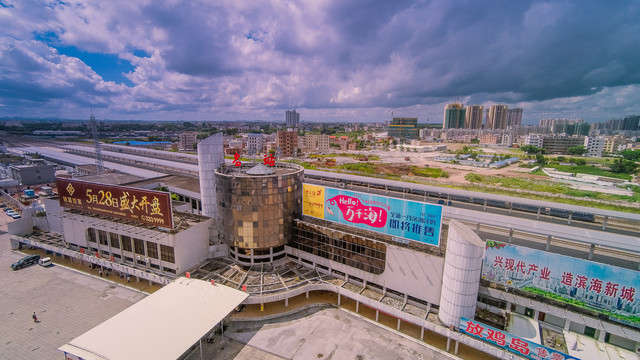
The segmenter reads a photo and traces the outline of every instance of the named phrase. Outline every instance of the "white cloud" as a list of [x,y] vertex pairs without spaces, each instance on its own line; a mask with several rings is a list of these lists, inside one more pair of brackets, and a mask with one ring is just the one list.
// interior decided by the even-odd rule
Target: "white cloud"
[[[639,11],[630,0],[607,4],[570,1],[560,3],[534,2],[506,2],[490,6],[472,1],[296,1],[274,0],[267,2],[154,1],[60,2],[26,0],[3,2],[14,7],[0,7],[0,23],[4,23],[0,48],[0,71],[2,116],[51,116],[71,108],[78,115],[92,102],[115,118],[154,117],[160,119],[218,117],[254,119],[265,115],[279,120],[283,109],[300,108],[313,120],[351,118],[366,120],[386,120],[391,108],[397,113],[411,113],[423,120],[441,118],[443,105],[460,97],[474,103],[502,102],[525,108],[524,119],[534,121],[543,115],[600,120],[640,112],[637,100],[640,77],[639,49],[635,45],[640,39]],[[52,47],[73,47],[88,53],[111,54],[131,63],[135,69],[124,76],[134,85],[130,87],[106,81],[79,59],[60,56]],[[150,56],[135,56],[140,49]]]

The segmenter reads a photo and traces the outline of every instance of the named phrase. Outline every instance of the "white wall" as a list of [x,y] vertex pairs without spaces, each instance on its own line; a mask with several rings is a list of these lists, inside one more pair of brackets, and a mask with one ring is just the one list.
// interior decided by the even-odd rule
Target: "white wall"
[[174,252],[176,264],[176,273],[179,274],[199,263],[205,260],[209,257],[209,229],[214,219],[208,219],[199,223],[193,224],[187,229],[179,232],[175,235],[174,248]]

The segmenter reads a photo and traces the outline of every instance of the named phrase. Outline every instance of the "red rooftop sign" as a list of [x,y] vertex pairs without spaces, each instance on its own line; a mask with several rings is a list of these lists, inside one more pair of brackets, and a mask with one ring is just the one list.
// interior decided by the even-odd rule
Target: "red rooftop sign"
[[173,229],[171,201],[169,193],[143,189],[109,185],[68,179],[56,178],[60,206],[67,208],[72,208],[98,214],[133,220],[143,223]]

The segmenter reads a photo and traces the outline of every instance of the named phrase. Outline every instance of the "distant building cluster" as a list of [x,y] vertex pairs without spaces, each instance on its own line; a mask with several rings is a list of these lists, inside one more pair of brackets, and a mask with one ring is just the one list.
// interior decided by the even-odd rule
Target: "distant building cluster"
[[486,121],[483,128],[483,114],[485,114],[485,110],[483,105],[473,105],[465,106],[460,103],[453,103],[445,105],[442,129],[488,129],[492,130],[501,129],[506,129],[510,126],[516,126],[521,125],[523,109],[519,108],[509,109],[507,105],[493,105],[486,109]]

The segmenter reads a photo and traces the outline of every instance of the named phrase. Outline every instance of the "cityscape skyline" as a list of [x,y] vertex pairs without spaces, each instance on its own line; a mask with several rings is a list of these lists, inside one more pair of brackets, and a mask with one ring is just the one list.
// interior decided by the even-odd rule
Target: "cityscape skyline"
[[640,113],[640,66],[636,44],[640,37],[636,20],[640,11],[633,1],[584,3],[506,2],[489,6],[472,2],[355,2],[274,2],[262,4],[232,3],[226,4],[157,2],[141,4],[118,1],[106,3],[1,1],[0,18],[5,25],[0,34],[0,117],[83,119],[92,111],[98,119],[126,120],[209,121],[283,121],[284,110],[297,109],[301,122],[383,122],[395,117],[417,117],[421,123],[441,123],[443,106],[452,102],[489,107],[500,104],[523,109],[522,124],[533,124],[544,118],[580,118],[592,123]]

